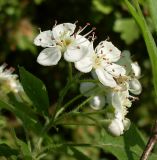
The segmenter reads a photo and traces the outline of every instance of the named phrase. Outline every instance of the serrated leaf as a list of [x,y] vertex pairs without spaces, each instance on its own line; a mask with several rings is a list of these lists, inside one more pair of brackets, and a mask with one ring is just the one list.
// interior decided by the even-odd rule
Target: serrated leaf
[[13,149],[9,146],[6,144],[0,144],[0,156],[9,157],[13,155],[18,155],[19,154],[18,150],[14,149]]
[[130,44],[132,43],[139,38],[140,34],[140,31],[135,21],[133,20],[135,19],[130,18],[126,18],[124,19],[118,19],[115,21],[114,28],[113,28],[115,32],[116,32],[120,33],[121,39],[125,41],[127,43],[125,44]]
[[48,110],[49,104],[48,95],[46,89],[46,88],[43,82],[32,74],[27,71],[22,67],[19,67],[20,77],[22,85],[24,89],[24,90],[33,103],[35,107],[38,112],[38,113],[46,115],[48,115]]
[[[142,150],[145,148],[145,144],[146,144],[144,139],[139,132],[135,127],[134,125],[131,125],[130,129],[122,136],[118,137],[113,137],[107,133],[105,132],[104,131],[103,140],[104,146],[104,150],[109,152],[113,154],[115,156],[120,160],[139,160],[140,157],[142,153],[140,152],[137,153],[137,149],[141,151]],[[136,145],[136,149],[135,147]]]

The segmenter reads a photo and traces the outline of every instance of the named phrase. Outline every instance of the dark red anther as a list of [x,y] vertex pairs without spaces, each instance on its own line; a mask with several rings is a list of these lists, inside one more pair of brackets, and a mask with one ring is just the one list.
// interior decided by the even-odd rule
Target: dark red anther
[[79,45],[78,47],[77,45],[77,49],[80,49]]

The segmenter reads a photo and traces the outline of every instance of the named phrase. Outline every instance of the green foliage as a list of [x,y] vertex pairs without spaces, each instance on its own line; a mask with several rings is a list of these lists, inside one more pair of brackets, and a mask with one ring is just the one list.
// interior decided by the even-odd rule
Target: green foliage
[[36,77],[27,71],[22,67],[19,67],[20,76],[21,82],[26,93],[33,103],[34,106],[38,112],[38,113],[48,116],[48,112],[49,102],[47,93],[46,88],[42,81],[40,80]]
[[148,0],[149,8],[153,22],[156,33],[157,31],[157,15],[156,17],[157,11],[157,1],[155,0]]
[[92,1],[94,6],[95,6],[95,9],[104,14],[110,14],[111,13],[113,9],[112,6],[111,6],[104,4],[102,0],[94,0]]
[[0,156],[9,157],[13,155],[16,155],[17,156],[19,152],[17,152],[19,151],[10,147],[6,144],[0,144]]
[[157,60],[156,62],[157,56],[157,47],[153,37],[150,31],[142,13],[140,7],[138,3],[139,2],[135,0],[135,3],[137,11],[135,9],[132,5],[133,4],[130,4],[128,0],[125,0],[126,4],[127,5],[130,12],[138,24],[142,32],[147,48],[150,59],[152,65],[152,69],[154,82],[154,86],[156,93],[157,96],[157,75],[156,77],[157,69]]
[[[103,131],[100,139],[100,126],[88,126],[82,127],[83,124],[88,124],[88,115],[81,116],[79,112],[90,107],[85,103],[81,103],[83,99],[81,95],[77,97],[78,93],[77,78],[72,84],[70,81],[66,87],[65,83],[67,76],[66,66],[62,60],[59,64],[60,73],[55,67],[41,67],[34,62],[38,53],[37,49],[33,44],[33,40],[36,33],[34,29],[40,26],[43,29],[51,29],[56,18],[59,22],[74,22],[77,18],[80,24],[85,24],[88,20],[92,24],[96,25],[98,37],[103,41],[108,35],[117,47],[124,49],[128,48],[134,54],[134,58],[139,61],[142,67],[142,71],[143,93],[138,102],[130,110],[130,119],[134,120],[135,124],[143,129],[144,135],[149,136],[150,126],[156,116],[156,107],[157,102],[152,88],[151,69],[145,47],[144,41],[139,40],[140,35],[143,35],[149,54],[153,70],[154,84],[157,91],[157,53],[156,45],[151,32],[154,31],[149,28],[151,25],[157,32],[157,4],[157,0],[140,0],[141,12],[136,4],[126,0],[125,1],[105,0],[92,0],[88,1],[80,0],[72,1],[74,0],[35,0],[31,1],[7,0],[0,0],[0,23],[1,27],[0,32],[0,61],[3,62],[5,61],[16,68],[19,64],[31,70],[32,74],[25,70],[23,67],[19,67],[21,82],[25,91],[32,103],[25,103],[17,101],[13,95],[9,95],[9,103],[0,99],[0,156],[9,158],[13,156],[16,157],[11,159],[38,160],[36,159],[57,160],[72,160],[76,159],[89,160],[99,160],[105,157],[106,160],[111,160],[116,158],[120,160],[138,160],[144,149],[148,137],[145,139],[139,130],[133,125],[122,137],[113,137]],[[103,118],[104,114],[99,115],[95,118],[91,113],[90,118],[97,121],[89,124],[98,124],[100,119]],[[157,160],[156,148],[149,158],[151,160]],[[56,114],[56,121],[63,116],[62,123],[55,123],[52,118]],[[16,134],[14,138],[10,132],[10,128],[14,129]],[[84,106],[77,109],[77,113],[73,112],[73,109],[78,107],[80,103]],[[49,98],[44,84],[40,79],[44,81],[48,87]],[[54,108],[59,94],[59,100],[57,104],[58,108]],[[115,34],[115,32],[120,33],[120,37]],[[72,74],[78,74],[74,69]],[[54,85],[59,82],[58,88]],[[75,125],[66,125],[68,122]],[[74,114],[73,118],[68,113]],[[134,19],[127,13],[131,13]],[[65,84],[65,87],[62,91],[61,89]],[[39,79],[33,75],[38,75]]]
[[123,19],[118,19],[115,21],[114,28],[113,28],[115,32],[119,32],[122,40],[124,40],[128,45],[132,43],[139,38],[140,34],[140,31],[137,25],[134,20],[135,19],[130,18],[127,18]]

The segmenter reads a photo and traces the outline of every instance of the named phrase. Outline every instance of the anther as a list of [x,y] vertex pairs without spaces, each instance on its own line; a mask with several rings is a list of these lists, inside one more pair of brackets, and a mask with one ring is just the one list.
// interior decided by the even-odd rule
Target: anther
[[93,31],[96,30],[96,27],[93,27],[92,29]]
[[78,47],[77,45],[77,49],[80,49],[79,45]]
[[106,41],[109,41],[110,39],[109,35],[106,39]]

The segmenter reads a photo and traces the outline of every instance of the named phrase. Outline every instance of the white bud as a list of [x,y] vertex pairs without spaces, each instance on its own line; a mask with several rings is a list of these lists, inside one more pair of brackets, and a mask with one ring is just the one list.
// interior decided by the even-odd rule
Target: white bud
[[141,74],[141,69],[138,63],[136,62],[132,62],[134,63],[131,63],[133,74],[134,72],[135,77],[139,77]]
[[104,107],[105,103],[105,97],[101,95],[97,96],[94,96],[90,101],[90,105],[94,110],[98,110]]
[[137,79],[132,79],[129,83],[129,88],[130,92],[136,95],[139,95],[141,93],[142,89],[142,87],[140,83]]
[[113,121],[109,124],[108,129],[109,133],[110,133],[114,136],[119,136],[123,134],[124,128],[122,121],[116,118],[117,119],[111,120]]
[[126,118],[123,120],[124,128],[125,131],[129,129],[130,127],[131,122],[130,121],[128,118]]

